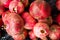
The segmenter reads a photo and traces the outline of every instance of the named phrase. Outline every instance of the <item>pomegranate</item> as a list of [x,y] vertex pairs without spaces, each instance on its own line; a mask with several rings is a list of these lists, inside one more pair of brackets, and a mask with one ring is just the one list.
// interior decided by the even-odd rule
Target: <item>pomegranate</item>
[[27,12],[25,12],[22,14],[22,18],[23,18],[25,22],[25,26],[24,27],[25,29],[29,29],[29,30],[33,29],[34,25],[36,24],[36,20]]
[[53,24],[55,25],[53,25],[50,27],[51,31],[50,29],[50,34],[49,35],[50,39],[54,40],[58,40],[60,37],[60,26]]
[[29,9],[30,14],[34,17],[34,18],[39,20],[40,19],[44,19],[49,17],[50,16],[51,8],[50,6],[46,1],[42,0],[38,0],[33,2],[32,2]]
[[13,35],[20,34],[22,32],[24,24],[23,20],[19,15],[15,13],[6,12],[2,15],[2,19],[4,23],[5,26],[6,24],[6,28],[5,28],[7,32],[9,35]]
[[18,13],[19,14],[23,12],[24,10],[24,6],[21,2],[15,1],[11,1],[9,5],[9,10],[12,12]]
[[60,0],[57,0],[56,2],[56,6],[59,11],[60,11]]
[[38,23],[34,26],[33,31],[35,36],[42,39],[46,38],[46,37],[49,33],[50,32],[49,27],[46,23],[38,22],[40,23]]

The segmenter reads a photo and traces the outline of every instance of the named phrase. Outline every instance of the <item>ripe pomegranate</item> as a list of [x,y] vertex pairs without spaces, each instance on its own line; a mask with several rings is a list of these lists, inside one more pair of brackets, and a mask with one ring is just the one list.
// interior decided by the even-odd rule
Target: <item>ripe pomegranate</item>
[[50,28],[50,31],[49,35],[50,39],[55,40],[59,40],[60,36],[60,26],[54,24],[54,26],[53,24]]
[[60,14],[58,14],[56,18],[56,22],[60,25]]
[[60,11],[60,0],[57,0],[56,2],[56,6],[59,11]]
[[5,28],[7,32],[9,35],[13,35],[20,34],[22,32],[24,24],[23,20],[19,15],[15,13],[5,12],[6,13],[2,14],[2,19],[4,23],[5,26],[6,24],[6,28]]
[[12,12],[18,13],[19,14],[23,12],[24,10],[24,6],[21,2],[15,1],[11,1],[9,5],[9,10]]
[[49,27],[46,23],[38,22],[40,23],[38,23],[34,26],[33,31],[35,36],[42,39],[46,38],[46,37],[49,33],[50,32]]
[[23,18],[25,22],[25,26],[24,27],[25,29],[29,29],[29,30],[33,29],[34,25],[36,24],[36,20],[27,12],[25,12],[22,14],[22,18]]
[[8,8],[10,3],[12,0],[0,0],[1,2],[4,6],[4,7]]
[[39,20],[40,19],[44,19],[49,17],[50,16],[51,8],[50,6],[46,1],[42,0],[38,0],[33,2],[32,2],[29,9],[30,14],[34,17],[34,18]]

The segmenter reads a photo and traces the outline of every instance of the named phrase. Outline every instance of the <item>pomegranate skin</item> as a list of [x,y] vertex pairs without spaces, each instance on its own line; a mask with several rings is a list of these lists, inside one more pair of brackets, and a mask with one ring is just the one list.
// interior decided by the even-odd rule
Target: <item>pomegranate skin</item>
[[49,35],[50,39],[55,40],[59,40],[60,36],[60,31],[59,33],[60,29],[60,26],[59,26],[55,24],[50,27],[51,31],[50,29],[50,34]]
[[22,2],[25,8],[29,3],[29,0],[13,0],[15,1]]
[[38,20],[38,22],[48,23],[46,24],[51,25],[53,22],[53,20],[51,16],[47,17],[49,18],[43,19]]
[[12,0],[1,0],[1,4],[2,3],[4,7],[8,8],[10,3]]
[[60,11],[60,0],[57,0],[56,2],[56,6],[59,11]]
[[30,14],[36,19],[38,20],[39,19],[44,19],[49,17],[50,15],[51,9],[50,5],[46,2],[42,0],[39,0],[32,2],[29,9]]
[[2,19],[4,23],[5,26],[6,24],[6,28],[5,28],[7,32],[9,35],[13,35],[20,34],[22,32],[24,24],[23,20],[18,14],[14,13],[6,12],[6,13],[2,15]]
[[36,20],[27,12],[24,12],[22,15],[23,20],[24,18],[25,24],[24,28],[29,30],[33,29],[34,25],[36,24]]
[[47,37],[46,36],[50,33],[49,26],[45,23],[39,22],[38,24],[37,22],[33,29],[34,35],[39,38],[43,39]]
[[58,14],[56,18],[56,22],[60,25],[60,14]]
[[23,30],[22,34],[12,35],[13,39],[16,40],[24,40],[27,36],[27,31],[25,30]]
[[13,12],[20,14],[24,11],[24,6],[21,2],[15,1],[11,1],[9,5],[9,9],[12,13]]
[[30,39],[36,39],[36,37],[33,32],[34,31],[30,31],[29,34]]

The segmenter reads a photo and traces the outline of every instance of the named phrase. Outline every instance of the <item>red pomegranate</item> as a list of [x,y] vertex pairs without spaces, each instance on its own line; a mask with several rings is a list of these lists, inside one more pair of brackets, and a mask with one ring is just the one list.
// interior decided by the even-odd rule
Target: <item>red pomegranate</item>
[[44,19],[49,17],[51,12],[51,7],[50,6],[46,1],[42,0],[39,0],[32,2],[29,9],[30,14],[36,19]]

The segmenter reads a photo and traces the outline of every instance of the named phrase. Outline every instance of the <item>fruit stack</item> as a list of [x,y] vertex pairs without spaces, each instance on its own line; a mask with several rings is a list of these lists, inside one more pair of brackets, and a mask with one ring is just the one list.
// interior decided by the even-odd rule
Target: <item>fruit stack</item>
[[60,0],[48,0],[50,1],[46,0],[0,0],[0,40],[60,40]]

